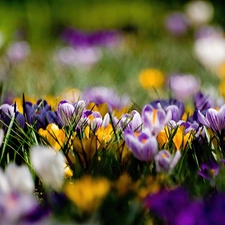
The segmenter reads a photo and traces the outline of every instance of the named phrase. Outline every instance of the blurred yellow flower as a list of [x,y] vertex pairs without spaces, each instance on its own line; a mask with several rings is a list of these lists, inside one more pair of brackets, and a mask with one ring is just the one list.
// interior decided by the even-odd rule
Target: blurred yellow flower
[[225,96],[225,79],[221,81],[219,85],[219,92],[224,98]]
[[157,141],[158,141],[161,147],[163,147],[168,141],[168,127],[165,127],[164,129],[160,131],[157,137]]
[[217,72],[220,78],[223,79],[225,78],[225,62],[221,64],[218,69]]
[[141,71],[138,76],[140,84],[141,84],[144,89],[147,89],[152,87],[157,88],[159,88],[163,86],[164,84],[165,78],[164,80],[164,75],[160,70],[152,68],[150,68]]
[[65,141],[66,136],[64,130],[60,129],[59,128],[56,124],[52,123],[47,126],[45,130],[41,128],[39,129],[38,133],[54,148],[59,151],[60,150],[62,146]]
[[86,176],[82,178],[82,179],[74,181],[73,183],[67,183],[64,188],[64,191],[67,197],[79,208],[85,212],[90,213],[97,209],[100,205],[103,199],[108,193],[110,189],[110,184],[108,180],[104,178],[98,178],[96,179],[89,176]]

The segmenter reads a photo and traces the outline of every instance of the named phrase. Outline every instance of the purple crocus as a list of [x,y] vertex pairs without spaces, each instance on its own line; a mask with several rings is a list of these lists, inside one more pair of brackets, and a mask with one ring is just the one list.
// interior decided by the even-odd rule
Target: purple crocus
[[72,28],[69,28],[65,29],[62,35],[62,37],[67,43],[73,47],[91,47],[95,46],[102,47],[107,47],[114,46],[119,45],[117,44],[121,42],[122,37],[121,33],[115,30],[103,30],[92,32],[83,32],[83,31]]
[[141,161],[148,161],[146,162],[153,160],[158,151],[158,144],[155,136],[152,136],[150,130],[146,129],[139,133],[136,132],[136,133],[129,129],[126,129],[124,132],[124,136],[126,144],[131,151],[135,157]]
[[123,96],[120,98],[113,89],[105,87],[100,86],[98,87],[87,88],[83,93],[82,99],[83,99],[88,102],[93,102],[97,105],[100,105],[106,103],[110,111],[117,109],[119,110],[120,109],[129,105],[130,105],[130,101],[128,97],[127,96]]
[[201,92],[199,92],[195,94],[194,99],[194,104],[196,109],[201,111],[204,110],[208,110],[209,108],[213,108],[214,106],[214,101],[211,97],[206,95]]
[[208,128],[210,128],[215,132],[221,133],[221,131],[225,129],[225,105],[223,105],[217,112],[217,110],[212,108],[208,109],[205,116],[198,110],[198,119],[200,123]]
[[208,180],[211,180],[215,178],[218,174],[220,169],[220,165],[216,162],[212,160],[211,160],[207,163],[203,163],[201,164],[201,168],[199,172],[198,173],[200,176]]
[[163,129],[165,125],[167,125],[170,120],[171,120],[172,116],[171,110],[168,110],[168,112],[165,112],[162,108],[160,104],[158,104],[158,109],[153,108],[151,105],[145,105],[142,111],[142,116],[144,127],[150,129],[152,135],[157,136],[159,132]]
[[135,132],[140,132],[142,128],[142,122],[143,124],[141,116],[136,110],[134,110],[129,114],[130,113],[123,114],[118,122],[118,124],[120,128],[120,129],[124,130],[125,129],[130,129]]
[[169,77],[168,81],[168,85],[172,92],[175,98],[179,100],[184,101],[188,99],[198,92],[200,88],[200,81],[196,76],[184,74],[173,74]]
[[177,122],[178,121],[181,119],[184,113],[184,103],[175,99],[169,99],[167,100],[163,99],[161,100],[156,100],[151,102],[150,105],[151,105],[156,109],[158,108],[158,104],[160,104],[163,109],[167,112],[170,110],[172,114],[172,118],[171,119]]
[[178,36],[180,36],[186,33],[188,29],[189,26],[188,21],[186,17],[183,13],[179,12],[174,12],[167,15],[167,16],[165,20],[165,25],[168,31],[172,34]]
[[174,168],[178,162],[181,156],[181,154],[179,150],[178,149],[173,157],[172,157],[169,151],[165,150],[162,150],[158,152],[159,153],[155,156],[156,170],[158,172],[163,172],[170,173]]

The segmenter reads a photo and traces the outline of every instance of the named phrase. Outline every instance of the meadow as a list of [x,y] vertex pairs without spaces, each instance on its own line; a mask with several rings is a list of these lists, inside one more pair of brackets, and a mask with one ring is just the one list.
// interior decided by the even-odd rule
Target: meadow
[[225,44],[224,21],[220,2],[198,1],[115,1],[74,1],[66,0],[30,1],[2,0],[0,4],[0,78],[1,82],[0,129],[0,225],[13,224],[29,225],[35,224],[116,224],[213,225],[224,224],[225,184],[224,180],[225,114]]

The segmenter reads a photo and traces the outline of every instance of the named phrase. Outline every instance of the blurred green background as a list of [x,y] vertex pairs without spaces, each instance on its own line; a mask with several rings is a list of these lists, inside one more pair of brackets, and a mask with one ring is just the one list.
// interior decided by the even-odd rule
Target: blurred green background
[[[165,76],[171,73],[182,73],[198,75],[202,80],[217,85],[220,79],[202,66],[196,59],[192,52],[194,38],[192,29],[183,36],[179,38],[169,34],[165,28],[164,23],[165,18],[169,12],[176,11],[183,11],[185,4],[190,1],[181,1],[175,0],[171,1],[143,0],[122,0],[124,1],[112,0],[106,1],[100,0],[96,1],[92,0],[50,0],[46,1],[42,0],[0,0],[0,30],[4,37],[4,44],[0,49],[1,57],[1,67],[7,76],[4,80],[4,86],[6,91],[13,91],[14,95],[20,95],[24,93],[31,96],[40,96],[50,94],[57,95],[66,88],[77,88],[82,90],[89,86],[96,85],[113,87],[121,94],[125,93],[131,96],[134,102],[142,104],[144,102],[157,97],[157,93],[153,90],[149,91],[144,90],[139,83],[138,78],[138,74],[142,69],[149,68],[156,68],[164,72]],[[62,30],[67,27],[73,27],[88,32],[106,29],[114,29],[122,31],[124,35],[125,42],[124,46],[115,51],[111,49],[107,51],[103,50],[103,56],[93,67],[86,69],[82,69],[66,66],[60,66],[52,60],[55,49],[65,45],[61,38]],[[24,40],[30,44],[31,49],[31,53],[27,59],[20,63],[15,65],[6,65],[3,55],[11,41]],[[216,0],[211,2],[214,7],[214,14],[213,23],[218,24],[224,27],[225,21],[223,16],[222,1]]]

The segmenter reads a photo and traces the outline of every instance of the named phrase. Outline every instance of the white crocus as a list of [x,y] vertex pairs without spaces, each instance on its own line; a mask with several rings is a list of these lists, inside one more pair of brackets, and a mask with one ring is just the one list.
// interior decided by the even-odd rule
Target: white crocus
[[18,166],[14,163],[10,163],[7,167],[5,171],[5,173],[7,177],[10,184],[10,186],[13,190],[17,190],[23,193],[33,193],[34,189],[34,184],[32,176],[27,166],[24,165]]
[[203,1],[199,0],[197,1],[191,1],[186,5],[185,12],[188,18],[190,23],[194,25],[201,25],[207,23],[213,18],[214,10],[214,9],[211,3],[207,1]]
[[62,186],[64,179],[64,174],[65,160],[62,154],[46,146],[35,146],[31,148],[30,157],[31,163],[34,169],[38,176],[39,176],[46,187],[50,187],[53,189],[59,191]]
[[29,170],[27,166],[24,165],[20,166],[19,166],[14,163],[10,163],[6,168],[4,173],[1,169],[0,172],[0,191],[4,193],[9,193],[13,191],[18,191],[22,193],[31,194],[33,193],[34,189],[34,184],[33,179]]
[[194,46],[194,51],[197,58],[206,68],[212,70],[210,71],[215,71],[221,64],[225,62],[225,38],[221,36],[213,35],[215,36],[212,36],[204,38],[200,38],[195,41]]

